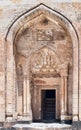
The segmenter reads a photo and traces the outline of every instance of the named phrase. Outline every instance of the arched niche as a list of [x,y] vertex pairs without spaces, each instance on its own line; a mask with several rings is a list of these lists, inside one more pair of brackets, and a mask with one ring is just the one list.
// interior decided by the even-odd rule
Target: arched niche
[[[77,110],[74,105],[72,107],[72,99],[74,103],[74,95],[72,95],[72,91],[74,94],[76,90],[76,100],[78,103],[78,39],[76,31],[74,27],[71,23],[69,19],[68,19],[60,13],[50,8],[43,4],[40,4],[34,8],[29,11],[26,11],[13,21],[6,35],[6,40],[8,47],[6,48],[8,54],[10,51],[11,58],[7,57],[7,71],[10,69],[9,73],[7,73],[7,77],[9,77],[11,73],[11,77],[10,78],[14,79],[12,83],[8,86],[9,78],[7,78],[7,84],[7,88],[9,88],[6,92],[11,91],[12,100],[8,101],[6,101],[6,107],[7,105],[6,111],[7,117],[12,117],[9,119],[12,119],[14,113],[15,117],[13,118],[17,118],[27,120],[32,120],[31,96],[30,89],[31,84],[30,82],[32,78],[31,71],[31,57],[33,60],[35,55],[43,50],[43,51],[47,50],[47,52],[54,53],[59,61],[59,67],[57,70],[62,78],[61,79],[61,86],[64,79],[65,82],[67,79],[67,75],[69,81],[66,86],[71,90],[67,90],[65,94],[67,99],[65,99],[62,95],[62,101],[64,100],[67,102],[66,100],[69,99],[68,92],[69,91],[71,91],[70,96],[71,99],[68,103],[68,111],[64,112],[66,108],[64,104],[61,105],[61,109],[62,109],[60,113],[61,119],[62,120],[72,119],[72,117],[68,116],[73,114],[73,118],[73,119],[78,120],[77,114],[78,116],[78,104],[77,106]],[[22,83],[24,87],[23,92],[24,98],[22,95],[20,101],[20,102],[22,109],[20,113],[18,111],[18,96],[16,93],[17,99],[12,93],[12,91],[18,91],[17,89],[18,84],[17,80],[18,76],[16,72],[17,72],[17,66],[19,63],[21,67],[22,65],[22,70],[23,72],[21,76],[21,79],[23,79]],[[14,106],[14,112],[10,111],[9,107],[11,107]],[[47,57],[48,61],[49,61],[48,55]],[[14,100],[14,105],[13,103],[13,99],[16,99]],[[62,90],[61,89],[63,95],[63,89]],[[26,88],[27,85],[28,91]],[[27,90],[27,93],[24,92]]]

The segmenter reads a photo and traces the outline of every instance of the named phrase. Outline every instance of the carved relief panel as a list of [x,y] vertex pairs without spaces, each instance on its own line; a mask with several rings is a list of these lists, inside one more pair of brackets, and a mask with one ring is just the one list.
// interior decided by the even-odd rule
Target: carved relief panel
[[49,48],[45,47],[41,49],[37,52],[37,53],[33,55],[33,57],[31,61],[32,63],[31,62],[31,67],[32,73],[40,73],[38,72],[45,74],[57,74],[58,73],[57,70],[58,72],[58,67],[60,64],[60,63],[59,59],[55,53],[56,52],[51,51]]

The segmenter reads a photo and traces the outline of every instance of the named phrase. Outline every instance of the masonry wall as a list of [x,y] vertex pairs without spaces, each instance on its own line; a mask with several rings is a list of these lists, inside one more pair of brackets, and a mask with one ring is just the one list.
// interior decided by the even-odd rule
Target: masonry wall
[[3,35],[0,35],[0,120],[1,122],[5,120],[5,47],[4,44],[5,46],[4,42],[5,44],[3,37]]

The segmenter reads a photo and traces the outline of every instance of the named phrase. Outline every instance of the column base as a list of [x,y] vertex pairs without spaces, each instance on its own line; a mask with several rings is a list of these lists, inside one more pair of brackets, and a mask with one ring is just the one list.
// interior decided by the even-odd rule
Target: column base
[[72,125],[72,129],[75,130],[81,130],[81,121],[73,121]]
[[24,124],[33,122],[32,121],[32,116],[28,114],[22,116],[18,116],[17,123],[23,123]]
[[0,127],[3,127],[4,126],[4,122],[0,122]]
[[72,124],[72,116],[66,115],[61,115],[61,123]]
[[32,121],[28,121],[22,120],[21,121],[17,121],[18,124],[28,124],[32,123]]
[[16,124],[18,122],[14,121],[9,121],[11,122],[3,121],[5,122],[0,122],[0,129],[1,127],[4,128],[9,128]]
[[[0,130],[4,130],[5,128],[7,128],[5,129],[10,128],[17,123],[15,120],[13,121],[6,121],[0,122]],[[1,129],[1,128],[2,128],[3,129]]]
[[6,122],[11,122],[13,119],[13,114],[11,113],[6,113]]
[[14,121],[6,122],[8,121],[4,122],[4,126],[2,127],[6,128],[9,128],[16,124],[17,122],[15,119]]

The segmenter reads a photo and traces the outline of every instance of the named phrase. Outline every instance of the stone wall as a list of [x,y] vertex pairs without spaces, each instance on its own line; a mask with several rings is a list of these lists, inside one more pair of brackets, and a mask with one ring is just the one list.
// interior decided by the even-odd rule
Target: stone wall
[[3,35],[0,35],[0,120],[1,122],[5,121],[5,90],[6,92],[5,83],[6,83],[5,78],[6,77],[5,74],[6,74],[5,69],[6,68],[5,63],[5,57],[6,59],[5,52],[5,42],[3,38]]

